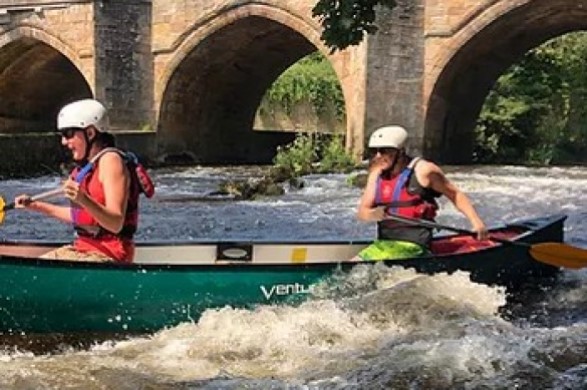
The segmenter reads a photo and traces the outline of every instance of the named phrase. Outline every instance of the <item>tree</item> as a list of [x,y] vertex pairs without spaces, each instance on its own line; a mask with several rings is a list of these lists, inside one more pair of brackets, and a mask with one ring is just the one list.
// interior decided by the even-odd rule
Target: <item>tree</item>
[[587,32],[575,32],[555,38],[527,52],[522,60],[508,69],[498,80],[486,100],[477,124],[476,132],[475,161],[480,162],[558,164],[581,163],[587,161],[587,126],[584,119],[587,115],[587,71],[584,60],[587,56]]
[[363,39],[366,34],[374,34],[377,30],[375,24],[376,12],[375,7],[380,5],[392,8],[396,5],[396,0],[318,0],[312,12],[314,17],[319,18],[323,28],[321,38],[332,51],[341,50],[353,45],[359,44]]

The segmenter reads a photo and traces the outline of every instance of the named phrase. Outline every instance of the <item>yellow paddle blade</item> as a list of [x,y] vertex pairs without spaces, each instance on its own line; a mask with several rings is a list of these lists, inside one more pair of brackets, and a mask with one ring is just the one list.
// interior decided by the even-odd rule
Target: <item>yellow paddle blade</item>
[[562,243],[557,243],[551,242],[549,243],[533,244],[530,249],[530,253],[533,258],[544,263],[560,267],[575,269],[579,269],[587,266],[587,249],[583,249],[575,247]]
[[5,203],[4,199],[0,196],[0,223],[1,225],[4,221],[5,213],[4,209],[5,205]]

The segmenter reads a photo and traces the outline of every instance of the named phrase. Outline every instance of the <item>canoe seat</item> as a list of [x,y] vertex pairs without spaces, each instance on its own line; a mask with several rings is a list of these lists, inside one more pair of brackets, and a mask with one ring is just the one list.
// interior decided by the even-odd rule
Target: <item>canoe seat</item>
[[[498,244],[490,240],[479,241],[471,236],[448,236],[450,237],[441,238],[433,241],[431,245],[431,251],[435,254],[467,253],[475,251],[480,249],[492,247]],[[522,231],[500,231],[491,233],[491,236],[500,239],[511,239],[517,236]]]
[[439,255],[440,254],[465,253],[474,251],[480,249],[493,246],[495,244],[491,241],[478,241],[471,237],[466,237],[458,236],[456,237],[449,237],[434,241],[431,246],[431,251],[435,254]]

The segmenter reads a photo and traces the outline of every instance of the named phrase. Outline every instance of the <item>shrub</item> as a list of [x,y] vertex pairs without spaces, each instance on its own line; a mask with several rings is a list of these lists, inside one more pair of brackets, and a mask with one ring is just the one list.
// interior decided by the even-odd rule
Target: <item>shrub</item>
[[310,173],[312,170],[312,165],[317,159],[317,151],[318,149],[315,135],[306,135],[298,133],[294,141],[284,147],[277,147],[277,153],[273,160],[275,168],[288,172],[290,177],[298,177]]
[[339,135],[335,135],[328,139],[321,149],[321,157],[319,167],[320,172],[349,172],[355,168],[356,164],[351,154],[344,148],[343,137]]

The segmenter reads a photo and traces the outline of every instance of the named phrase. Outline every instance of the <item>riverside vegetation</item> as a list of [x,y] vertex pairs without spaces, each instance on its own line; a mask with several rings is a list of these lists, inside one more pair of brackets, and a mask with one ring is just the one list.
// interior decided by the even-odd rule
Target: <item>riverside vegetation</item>
[[587,57],[587,32],[576,32],[557,37],[526,53],[522,60],[511,67],[500,77],[489,94],[477,123],[474,162],[481,163],[513,164],[556,165],[585,164],[587,160],[587,69],[584,62]]
[[[318,116],[325,114],[330,114],[338,120],[343,121],[345,116],[344,107],[344,99],[341,87],[337,77],[328,60],[320,52],[316,51],[304,57],[283,72],[266,93],[261,103],[259,111],[276,110],[291,114],[295,106],[300,103],[308,103],[312,106],[314,113]],[[332,131],[332,129],[321,129],[327,131]]]
[[259,179],[251,179],[244,181],[227,181],[221,184],[219,190],[221,194],[230,195],[237,199],[254,199],[260,196],[282,195],[285,191],[281,183],[287,183],[290,187],[299,189],[304,185],[302,176],[314,173],[325,173],[340,172],[347,173],[357,168],[357,164],[351,155],[345,150],[342,135],[333,135],[314,133],[307,134],[299,133],[291,144],[278,148],[273,163],[266,174]]

